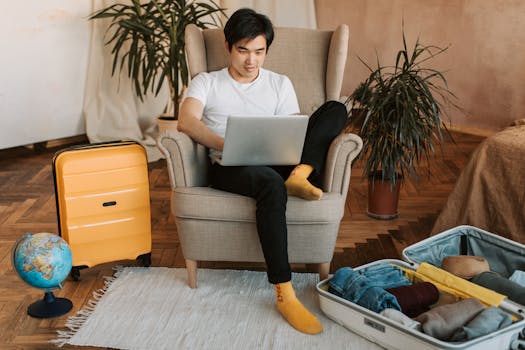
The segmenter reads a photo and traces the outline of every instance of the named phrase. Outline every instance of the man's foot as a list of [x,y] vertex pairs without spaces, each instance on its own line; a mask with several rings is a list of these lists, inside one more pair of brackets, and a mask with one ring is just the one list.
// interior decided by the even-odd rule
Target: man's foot
[[322,190],[314,186],[308,181],[308,177],[313,170],[312,166],[305,164],[300,164],[295,167],[288,178],[285,182],[285,185],[287,189],[287,193],[290,195],[297,196],[307,200],[317,200],[321,199],[323,193]]
[[319,320],[310,312],[307,310],[297,298],[290,281],[285,283],[275,284],[276,295],[277,299],[277,306],[280,312],[291,325],[299,331],[308,334],[317,334],[323,331],[323,327]]

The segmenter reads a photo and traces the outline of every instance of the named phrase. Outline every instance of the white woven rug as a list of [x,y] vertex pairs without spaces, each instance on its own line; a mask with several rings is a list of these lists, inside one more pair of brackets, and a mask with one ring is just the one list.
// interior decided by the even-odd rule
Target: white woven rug
[[67,344],[129,349],[321,349],[380,349],[380,347],[349,331],[325,317],[319,307],[316,289],[317,274],[293,274],[292,282],[301,301],[319,317],[324,327],[324,332],[314,336],[302,334],[291,327],[279,313],[275,305],[274,288],[268,283],[265,272],[198,269],[198,289],[188,288],[185,269],[129,267],[117,271],[114,277],[108,278],[105,289],[94,294],[94,299],[78,314],[69,318],[66,326],[70,331],[60,331],[58,339],[53,341],[59,345]]

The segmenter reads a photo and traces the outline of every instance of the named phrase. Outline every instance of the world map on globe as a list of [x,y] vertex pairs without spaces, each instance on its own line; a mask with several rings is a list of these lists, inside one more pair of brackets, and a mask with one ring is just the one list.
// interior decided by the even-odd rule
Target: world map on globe
[[66,241],[56,234],[43,232],[35,234],[27,233],[18,240],[13,249],[13,264],[16,271],[23,280],[30,285],[37,288],[47,289],[59,287],[61,282],[67,277],[71,270],[72,264],[72,258],[71,251]]

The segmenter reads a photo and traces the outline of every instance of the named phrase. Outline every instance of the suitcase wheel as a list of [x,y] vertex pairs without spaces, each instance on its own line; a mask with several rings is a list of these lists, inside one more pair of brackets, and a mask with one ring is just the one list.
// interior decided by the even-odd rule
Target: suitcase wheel
[[142,265],[146,267],[150,267],[151,265],[151,253],[146,253],[148,254],[144,254],[137,257],[137,261],[138,259],[142,264]]
[[70,274],[71,274],[72,279],[75,281],[79,281],[80,273],[80,269],[76,267],[73,267]]
[[71,278],[75,281],[79,281],[80,275],[80,270],[88,267],[86,266],[73,266],[70,273]]

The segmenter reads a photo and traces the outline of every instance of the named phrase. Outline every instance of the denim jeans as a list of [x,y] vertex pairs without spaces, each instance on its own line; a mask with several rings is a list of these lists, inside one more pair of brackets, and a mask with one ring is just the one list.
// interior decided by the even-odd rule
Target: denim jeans
[[379,286],[384,289],[388,289],[397,287],[402,286],[411,285],[410,281],[405,277],[404,272],[400,269],[390,264],[377,264],[372,266],[365,269],[359,270],[359,272],[375,283],[378,287]]
[[338,269],[332,278],[329,283],[329,292],[378,313],[387,308],[395,309],[401,311],[401,307],[394,296],[386,291],[387,288],[392,288],[404,285],[410,285],[410,283],[404,276],[402,271],[391,265],[380,265],[366,270],[358,272],[349,267],[345,267]]
[[[222,166],[216,163],[210,167],[209,175],[211,187],[250,197],[256,199],[256,220],[257,230],[267,268],[268,281],[273,284],[291,281],[291,271],[288,259],[286,215],[287,192],[284,182],[295,166],[281,166],[277,167],[265,166]],[[336,101],[328,101],[312,114],[309,121],[301,159],[301,163],[311,165],[314,169],[308,180],[314,184],[318,185],[318,179],[324,168],[326,155],[333,139],[343,130],[347,117],[346,106]]]

